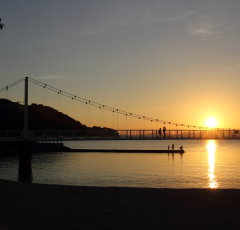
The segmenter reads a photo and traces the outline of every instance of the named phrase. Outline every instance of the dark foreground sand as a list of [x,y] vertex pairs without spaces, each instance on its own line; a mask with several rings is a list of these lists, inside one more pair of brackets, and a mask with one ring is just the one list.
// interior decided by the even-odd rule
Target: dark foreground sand
[[0,224],[10,230],[21,229],[25,230],[30,229],[135,229],[240,229],[240,190],[221,190],[199,189],[156,189],[134,188],[117,188],[85,187],[46,185],[23,183],[0,180]]

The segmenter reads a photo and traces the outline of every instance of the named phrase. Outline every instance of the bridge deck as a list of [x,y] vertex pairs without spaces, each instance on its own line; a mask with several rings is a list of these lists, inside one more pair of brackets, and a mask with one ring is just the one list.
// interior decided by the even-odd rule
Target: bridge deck
[[[57,141],[62,140],[66,141],[69,140],[132,140],[150,140],[157,139],[155,140],[178,139],[240,139],[240,130],[166,130],[165,134],[159,135],[157,130],[105,130],[100,130],[33,130],[29,131],[29,139],[38,141],[47,140]],[[18,139],[20,140],[24,139],[24,132],[20,130],[4,130],[0,132],[0,140],[14,140]]]

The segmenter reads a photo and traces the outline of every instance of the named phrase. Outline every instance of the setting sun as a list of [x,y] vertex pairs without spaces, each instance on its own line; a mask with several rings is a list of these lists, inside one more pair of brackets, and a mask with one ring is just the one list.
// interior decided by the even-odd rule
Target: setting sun
[[212,128],[216,127],[217,123],[217,120],[216,119],[211,117],[212,118],[208,118],[206,121],[207,128],[208,127]]

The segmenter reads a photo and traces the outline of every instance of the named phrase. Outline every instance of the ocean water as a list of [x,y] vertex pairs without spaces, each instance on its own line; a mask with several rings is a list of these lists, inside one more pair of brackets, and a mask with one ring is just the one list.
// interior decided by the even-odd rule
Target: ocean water
[[[240,188],[240,141],[236,140],[96,140],[92,141],[73,141],[65,142],[65,145],[75,149],[79,148],[104,149],[166,149],[174,143],[175,149],[179,149],[182,144],[185,154],[129,153],[44,153],[34,154],[32,161],[32,175],[33,179],[32,183],[53,184],[84,186],[125,187],[171,188]],[[16,181],[18,180],[18,156],[0,157],[0,178]]]

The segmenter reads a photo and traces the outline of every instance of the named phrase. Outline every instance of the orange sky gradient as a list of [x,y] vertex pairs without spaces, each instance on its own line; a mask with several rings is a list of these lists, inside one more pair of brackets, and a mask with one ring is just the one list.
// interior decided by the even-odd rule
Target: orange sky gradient
[[[217,127],[227,129],[240,129],[240,122],[239,117],[240,53],[239,38],[240,2],[232,1],[205,0],[189,2],[185,0],[173,1],[107,1],[48,1],[34,2],[13,0],[1,3],[0,16],[5,26],[0,32],[0,70],[1,88],[27,76],[80,97],[132,113],[161,120],[189,125],[206,126],[206,120],[210,117],[214,117],[218,122]],[[117,129],[157,129],[165,125],[154,122],[142,121],[133,118],[126,121],[126,117],[122,115],[116,116],[111,113],[106,111],[104,115],[104,126]],[[69,115],[89,126],[103,126],[103,113],[100,122],[100,115],[99,108],[90,108],[90,124],[86,118],[86,108],[84,104],[77,103],[76,115],[72,113],[72,99],[62,98],[60,111]],[[44,104],[44,89],[29,83],[29,103]],[[8,98],[13,101],[23,101],[23,84],[9,90]],[[46,104],[58,110],[58,96],[51,92],[47,92]],[[181,127],[172,126],[166,124],[166,129],[181,129]],[[6,93],[2,92],[0,98],[6,98]]]

